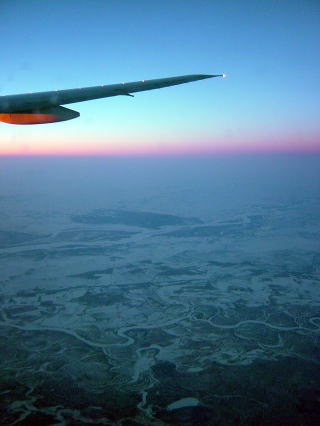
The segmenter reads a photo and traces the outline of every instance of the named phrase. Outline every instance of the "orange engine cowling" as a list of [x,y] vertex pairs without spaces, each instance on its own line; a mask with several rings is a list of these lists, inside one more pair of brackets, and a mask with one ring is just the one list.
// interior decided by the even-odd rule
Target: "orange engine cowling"
[[56,107],[42,108],[18,112],[4,113],[0,113],[0,121],[12,124],[28,125],[33,124],[51,123],[55,122],[64,121],[76,118],[80,116],[79,112],[60,106],[54,106]]

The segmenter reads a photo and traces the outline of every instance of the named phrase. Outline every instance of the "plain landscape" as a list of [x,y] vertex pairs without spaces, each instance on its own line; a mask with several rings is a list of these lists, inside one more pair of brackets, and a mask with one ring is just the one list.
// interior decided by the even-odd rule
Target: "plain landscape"
[[183,425],[313,425],[320,415],[320,156],[315,154],[241,154],[190,158],[81,158],[3,157],[0,161],[0,291],[1,377],[0,384],[2,425],[52,424]]

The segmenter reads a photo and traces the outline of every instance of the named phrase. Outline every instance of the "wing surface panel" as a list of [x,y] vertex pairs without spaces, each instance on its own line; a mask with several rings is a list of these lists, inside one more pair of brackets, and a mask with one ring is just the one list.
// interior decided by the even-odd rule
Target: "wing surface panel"
[[0,96],[0,113],[9,113],[29,111],[35,108],[45,108],[79,102],[114,96],[127,95],[132,93],[162,88],[213,77],[223,77],[223,75],[215,75],[197,74],[195,75],[189,75],[156,79],[150,80],[145,80],[127,83],[114,84],[72,89],[60,90],[34,93]]

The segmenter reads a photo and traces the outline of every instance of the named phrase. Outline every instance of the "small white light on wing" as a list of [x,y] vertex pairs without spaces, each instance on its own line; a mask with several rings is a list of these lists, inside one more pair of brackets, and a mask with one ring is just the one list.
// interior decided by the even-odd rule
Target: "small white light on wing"
[[226,78],[226,74],[222,74],[222,78]]

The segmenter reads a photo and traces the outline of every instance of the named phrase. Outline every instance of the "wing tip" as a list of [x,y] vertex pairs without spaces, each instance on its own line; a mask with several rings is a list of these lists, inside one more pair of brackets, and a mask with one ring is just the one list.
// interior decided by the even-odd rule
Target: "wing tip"
[[208,78],[219,77],[226,78],[226,74],[222,73],[224,74],[204,74],[203,73],[202,78]]
[[224,74],[200,74],[190,75],[191,78],[192,76],[192,80],[199,80],[204,79],[217,77],[226,78],[226,74],[222,73]]

